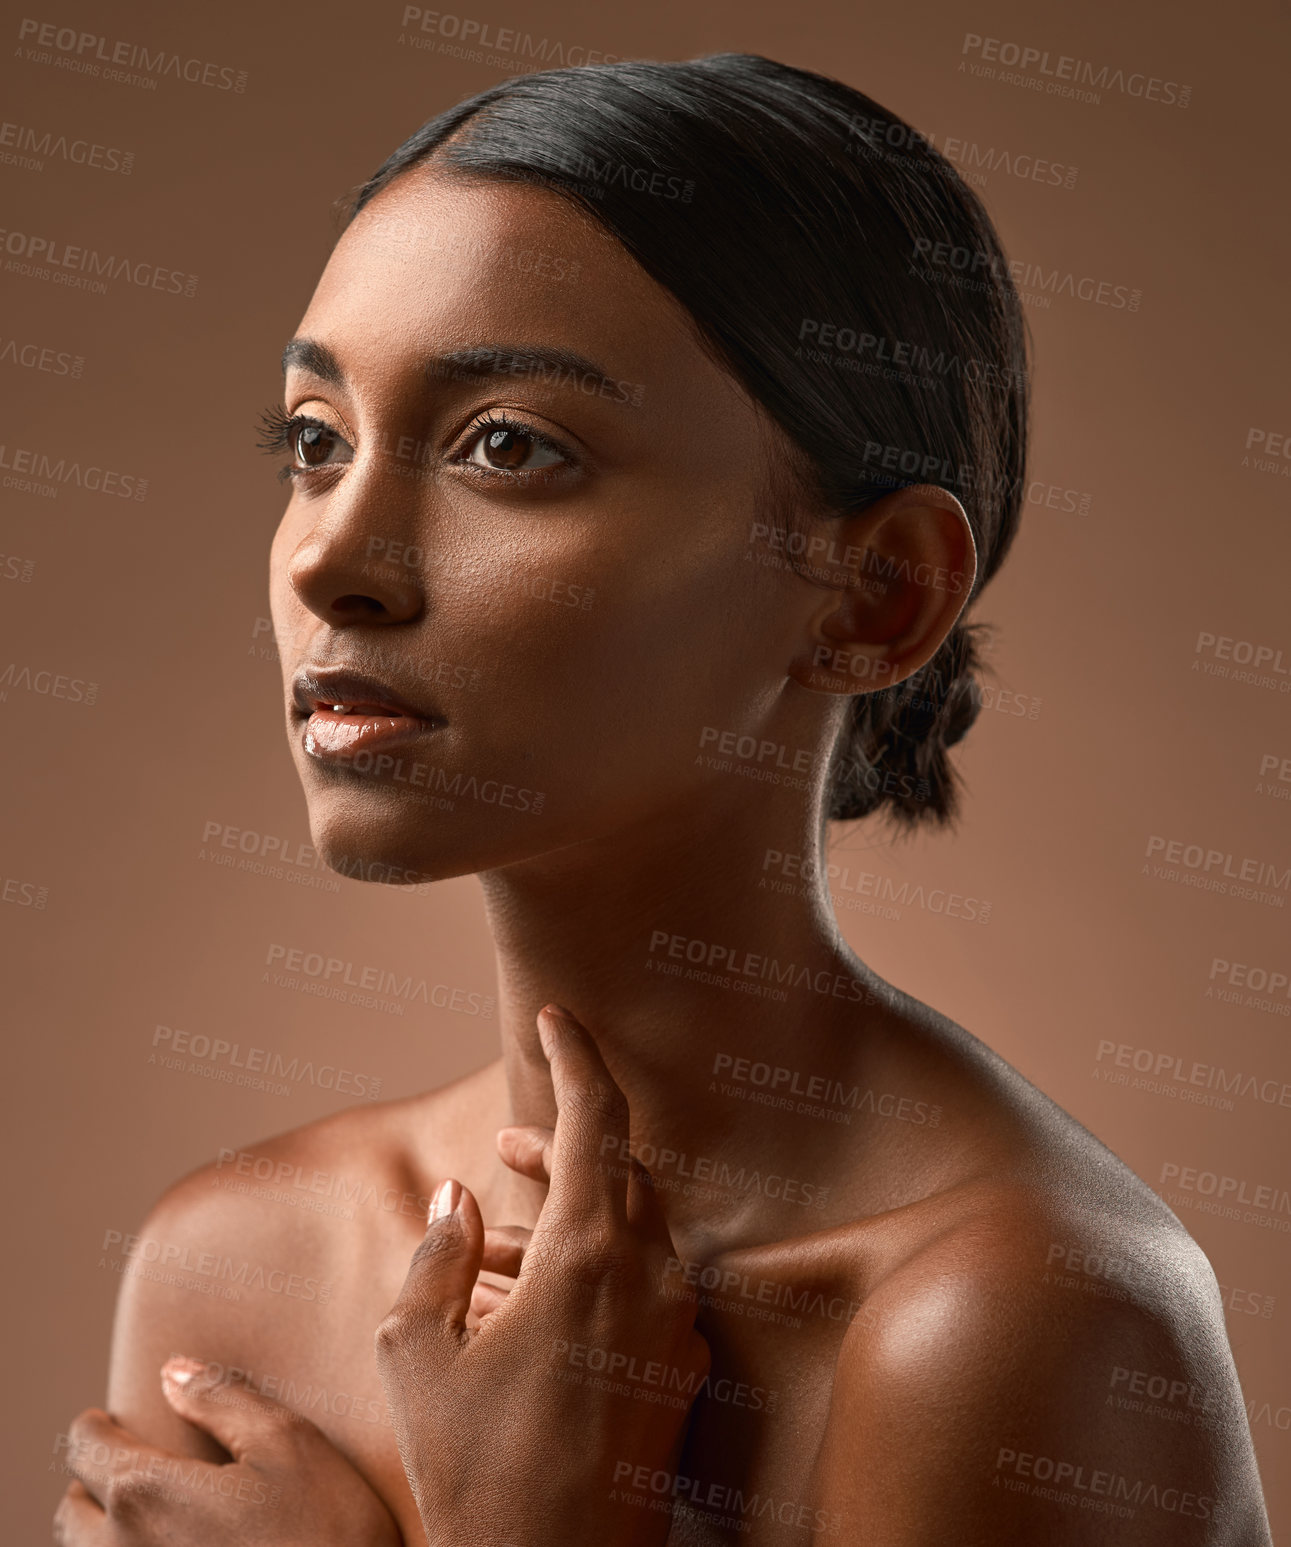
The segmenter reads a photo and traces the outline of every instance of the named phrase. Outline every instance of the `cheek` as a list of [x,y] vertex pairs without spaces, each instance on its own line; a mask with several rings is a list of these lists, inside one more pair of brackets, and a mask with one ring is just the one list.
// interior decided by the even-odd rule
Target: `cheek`
[[443,595],[432,637],[482,667],[480,692],[472,706],[460,706],[474,724],[461,726],[465,740],[484,763],[509,763],[522,756],[550,789],[578,785],[586,791],[668,786],[689,777],[703,728],[741,724],[764,684],[750,584],[728,543],[708,553],[688,549],[663,560],[659,547],[625,556],[608,544],[576,554],[533,554],[491,569],[485,585]]

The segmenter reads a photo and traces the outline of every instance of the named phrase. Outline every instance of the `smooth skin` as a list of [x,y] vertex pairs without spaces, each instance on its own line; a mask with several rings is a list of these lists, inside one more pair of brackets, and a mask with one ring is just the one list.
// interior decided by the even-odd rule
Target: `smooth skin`
[[[502,1059],[445,1090],[348,1111],[252,1147],[252,1158],[299,1182],[239,1190],[237,1163],[217,1162],[171,1188],[139,1232],[170,1247],[287,1269],[316,1285],[312,1297],[247,1288],[235,1302],[142,1274],[123,1281],[106,1413],[77,1419],[58,1529],[65,1542],[364,1542],[665,1543],[837,1541],[883,1547],[1016,1543],[1263,1547],[1269,1539],[1248,1427],[1210,1265],[1174,1216],[1120,1161],[972,1035],[872,974],[841,939],[822,880],[773,891],[768,854],[816,856],[825,766],[851,692],[902,680],[930,658],[960,613],[977,564],[963,509],[942,489],[906,488],[847,518],[788,508],[779,431],[704,348],[681,310],[595,222],[540,186],[466,180],[431,165],[402,175],[350,225],[325,269],[291,351],[284,406],[317,422],[272,549],[272,606],[288,689],[288,730],[318,847],[428,879],[479,873],[498,956]],[[402,757],[440,771],[413,778],[322,764],[305,749],[289,686],[297,667],[366,671],[443,723]],[[729,1073],[737,1057],[827,1078],[862,1094],[846,1123],[760,1104]],[[689,978],[678,938],[806,969],[775,999]],[[716,729],[810,755],[813,776],[771,784],[701,755]],[[769,516],[828,534],[844,558],[833,576],[802,576],[751,534]],[[605,377],[456,369],[451,351],[575,350]],[[1180,1422],[1116,1402],[1118,1369],[1180,1381]],[[294,1206],[316,1172],[360,1190],[349,1217]],[[435,803],[426,779],[542,793],[541,811],[476,795]],[[515,438],[490,460],[499,414],[546,440]],[[211,1470],[175,1484],[170,1457],[200,1457]]]

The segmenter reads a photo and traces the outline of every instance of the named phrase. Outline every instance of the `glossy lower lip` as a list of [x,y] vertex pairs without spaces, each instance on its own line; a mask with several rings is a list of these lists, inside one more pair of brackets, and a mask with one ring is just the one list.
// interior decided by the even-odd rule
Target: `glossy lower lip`
[[362,709],[345,713],[330,709],[315,709],[304,721],[302,744],[306,753],[321,762],[353,763],[357,754],[404,745],[438,729],[441,722],[427,720],[403,713]]

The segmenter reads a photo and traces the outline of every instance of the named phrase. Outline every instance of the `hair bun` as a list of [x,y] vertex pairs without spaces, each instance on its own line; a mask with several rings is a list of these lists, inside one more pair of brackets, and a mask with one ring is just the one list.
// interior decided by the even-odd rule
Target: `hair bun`
[[957,815],[961,782],[946,753],[970,730],[982,707],[981,687],[976,674],[982,666],[977,643],[983,625],[957,624],[931,660],[896,686],[851,699],[849,724],[840,739],[831,775],[832,797],[830,816],[840,821],[863,817],[887,805],[897,824],[909,827],[927,819],[945,825]]

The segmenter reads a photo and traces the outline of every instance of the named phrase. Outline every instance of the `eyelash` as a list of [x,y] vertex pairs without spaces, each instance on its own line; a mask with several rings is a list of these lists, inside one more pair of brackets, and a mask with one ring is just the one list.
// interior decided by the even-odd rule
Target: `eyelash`
[[464,463],[484,433],[491,431],[502,430],[532,442],[534,446],[561,457],[561,465],[514,471],[486,467],[477,463],[469,463],[473,473],[504,478],[513,481],[549,477],[575,465],[575,460],[564,447],[526,422],[499,410],[489,409],[472,422],[465,433],[467,437],[460,452],[453,457],[455,462]]
[[[320,421],[309,416],[289,415],[280,405],[273,405],[261,412],[256,427],[261,437],[256,442],[257,447],[269,454],[281,455],[292,451],[292,436],[297,430],[307,427],[329,428]],[[278,471],[279,481],[287,481],[304,473],[318,470],[299,468],[289,462]]]
[[[490,409],[473,421],[465,433],[467,438],[461,450],[451,460],[464,464],[482,436],[491,431],[501,430],[521,437],[562,459],[562,465],[525,470],[507,470],[469,463],[473,473],[489,477],[496,476],[514,482],[547,477],[575,465],[575,460],[563,446],[525,422],[502,411]],[[312,427],[338,434],[332,426],[312,416],[288,414],[284,408],[274,405],[262,411],[257,424],[261,437],[255,444],[269,454],[291,454],[294,435],[300,430]],[[278,476],[283,481],[311,478],[335,470],[335,464],[322,464],[306,468],[289,461],[280,470]]]

